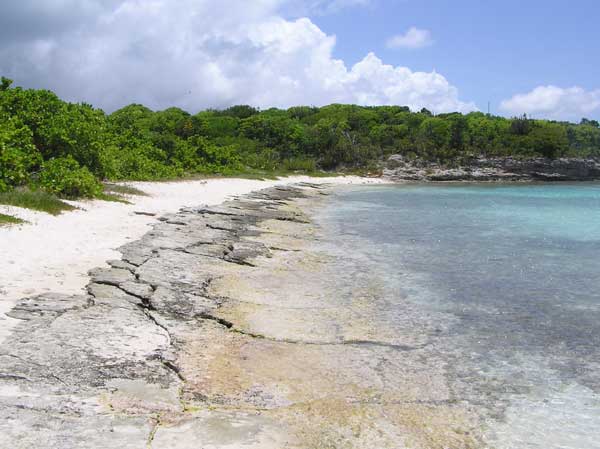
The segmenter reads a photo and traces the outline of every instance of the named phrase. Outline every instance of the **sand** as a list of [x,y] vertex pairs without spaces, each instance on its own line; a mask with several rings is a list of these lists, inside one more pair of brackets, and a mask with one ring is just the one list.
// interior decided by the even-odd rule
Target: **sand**
[[261,448],[360,448],[467,449],[485,446],[478,432],[483,426],[470,404],[456,399],[448,383],[446,360],[441,360],[434,342],[439,323],[429,323],[430,311],[415,312],[402,301],[390,308],[395,292],[386,290],[388,273],[377,268],[367,255],[355,250],[355,239],[340,238],[339,230],[318,218],[325,208],[336,208],[336,188],[274,188],[199,212],[187,209],[154,226],[153,231],[122,250],[124,259],[136,263],[133,267],[94,270],[88,289],[93,298],[50,294],[20,300],[10,315],[27,321],[15,327],[0,349],[0,447],[36,448],[42,440],[48,449],[121,447],[126,448]]
[[[128,198],[131,204],[99,201],[69,202],[80,209],[55,216],[7,206],[0,206],[0,212],[24,219],[28,223],[16,226],[0,227],[0,338],[0,344],[18,321],[5,315],[19,298],[50,292],[73,294],[81,293],[89,280],[88,271],[94,267],[105,266],[107,260],[120,259],[119,247],[131,240],[136,240],[146,233],[161,214],[174,212],[185,206],[216,205],[235,195],[239,195],[275,185],[302,182],[348,184],[380,183],[380,180],[355,177],[314,178],[296,176],[272,181],[233,179],[216,179],[159,183],[136,182],[128,184],[147,193],[146,197],[137,196]],[[157,216],[140,215],[135,212],[151,213]]]

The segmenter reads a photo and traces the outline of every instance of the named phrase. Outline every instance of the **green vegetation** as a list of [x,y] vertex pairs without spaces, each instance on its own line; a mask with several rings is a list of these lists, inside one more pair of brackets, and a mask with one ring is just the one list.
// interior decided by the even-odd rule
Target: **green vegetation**
[[49,91],[11,88],[11,81],[3,77],[0,86],[0,192],[7,192],[24,185],[65,198],[100,197],[107,194],[99,181],[140,180],[158,180],[210,175],[264,177],[297,172],[318,173],[324,170],[363,173],[376,170],[380,160],[393,153],[449,165],[463,163],[474,157],[600,157],[600,127],[597,121],[584,119],[578,124],[529,119],[525,116],[511,119],[476,112],[468,114],[452,113],[435,115],[425,109],[415,113],[402,106],[365,107],[335,104],[319,108],[305,106],[260,111],[250,106],[236,106],[223,110],[206,110],[193,115],[176,107],[156,112],[141,105],[129,105],[109,115],[87,104],[66,103]]
[[102,185],[102,193],[96,194],[95,198],[106,201],[117,202],[128,204],[132,204],[128,201],[127,196],[148,196],[146,193],[136,188],[126,185],[103,182]]
[[111,193],[103,192],[99,194],[94,198],[104,201],[112,202],[116,202],[126,204],[131,204],[126,198],[121,195]]
[[87,167],[80,167],[79,163],[69,155],[68,157],[52,159],[44,163],[43,168],[38,179],[38,185],[47,192],[59,195],[68,198],[93,198],[103,193],[103,186],[89,170]]
[[13,224],[18,224],[23,223],[23,220],[17,219],[19,218],[13,217],[8,215],[0,214],[0,226],[8,225]]
[[138,196],[148,196],[148,194],[137,188],[122,184],[104,183],[104,192],[107,194],[123,195]]
[[57,215],[64,211],[73,210],[74,207],[62,201],[52,194],[39,190],[32,191],[26,188],[18,188],[7,192],[0,193],[0,204],[26,208],[49,213],[53,215]]

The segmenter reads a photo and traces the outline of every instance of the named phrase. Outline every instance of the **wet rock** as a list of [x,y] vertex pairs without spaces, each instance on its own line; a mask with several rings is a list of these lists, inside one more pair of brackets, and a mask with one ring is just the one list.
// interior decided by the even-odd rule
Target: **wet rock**
[[[441,368],[425,364],[434,348],[425,344],[428,335],[390,335],[370,320],[378,295],[351,295],[352,301],[345,303],[339,288],[330,287],[332,276],[346,276],[332,268],[332,257],[306,249],[317,237],[300,203],[323,194],[322,187],[306,184],[301,187],[274,187],[212,207],[188,208],[161,218],[144,237],[121,247],[122,260],[91,271],[87,296],[46,295],[21,300],[9,315],[22,321],[0,348],[0,448],[36,448],[63,449],[212,447],[301,448],[311,447],[386,448],[399,447],[406,437],[415,448],[447,447],[470,448],[470,417],[452,406]],[[468,429],[459,437],[453,436],[454,429]]]
[[271,257],[271,252],[267,246],[262,243],[254,241],[238,241],[229,245],[228,245],[222,258],[227,261],[243,265],[248,265],[253,266],[253,260],[258,257]]

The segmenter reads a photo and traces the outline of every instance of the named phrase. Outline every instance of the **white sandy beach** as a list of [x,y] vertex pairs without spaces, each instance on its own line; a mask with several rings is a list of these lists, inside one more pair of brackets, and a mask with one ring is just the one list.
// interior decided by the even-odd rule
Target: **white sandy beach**
[[[5,315],[20,298],[48,292],[71,294],[81,293],[88,282],[87,272],[92,268],[105,265],[107,260],[120,258],[120,253],[116,249],[129,241],[139,239],[161,214],[175,212],[185,206],[213,205],[221,203],[229,197],[276,185],[302,182],[348,184],[381,183],[381,180],[355,177],[311,178],[304,176],[296,176],[273,181],[266,181],[239,179],[216,179],[162,183],[138,182],[128,184],[145,192],[150,196],[137,196],[128,198],[132,204],[98,201],[70,202],[80,209],[57,216],[6,206],[0,206],[0,213],[9,214],[27,220],[26,224],[15,226],[0,227],[0,247],[2,254],[0,261],[0,344],[17,321]],[[156,217],[136,214],[135,212],[154,213]]]

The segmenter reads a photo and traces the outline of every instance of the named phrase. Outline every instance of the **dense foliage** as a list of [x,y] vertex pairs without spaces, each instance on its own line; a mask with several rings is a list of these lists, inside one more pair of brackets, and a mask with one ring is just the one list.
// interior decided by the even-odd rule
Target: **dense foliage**
[[12,88],[10,79],[2,78],[0,85],[0,192],[26,183],[67,197],[94,196],[101,190],[97,180],[140,180],[173,178],[198,173],[232,174],[256,171],[296,171],[367,169],[374,167],[381,158],[393,153],[449,164],[480,156],[550,157],[600,157],[600,127],[597,121],[584,119],[578,124],[533,120],[523,117],[509,119],[476,112],[465,115],[457,113],[434,115],[425,109],[415,113],[402,106],[365,107],[336,104],[320,108],[301,106],[285,110],[271,109],[260,111],[249,106],[235,106],[225,110],[207,110],[193,115],[175,107],[156,112],[140,105],[129,105],[109,115],[89,105],[64,102],[50,91]]
[[77,161],[71,156],[47,160],[39,176],[38,185],[48,192],[60,195],[67,198],[94,197],[99,195],[103,192],[103,188],[96,178],[87,167],[81,167]]

